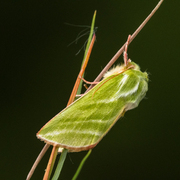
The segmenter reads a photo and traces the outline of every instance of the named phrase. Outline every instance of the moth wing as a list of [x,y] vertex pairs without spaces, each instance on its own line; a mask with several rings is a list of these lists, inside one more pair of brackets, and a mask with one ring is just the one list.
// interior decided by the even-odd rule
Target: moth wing
[[[97,145],[97,144],[109,130],[121,115],[124,110],[124,101],[120,102],[120,101],[116,99],[115,95],[117,92],[118,85],[117,80],[113,78],[110,82],[110,80],[103,85],[104,80],[102,81],[85,95],[66,108],[49,121],[37,134],[37,137],[41,139],[50,144],[57,145],[64,148],[68,149],[71,151],[78,151],[87,150],[92,148]],[[118,81],[121,81],[121,78],[119,76]]]
[[144,97],[148,88],[147,83],[147,74],[139,71],[132,70],[128,70],[123,73],[111,78],[107,82],[107,77],[97,85],[86,94],[73,103],[58,114],[51,120],[38,132],[37,137],[43,140],[48,143],[60,146],[58,147],[69,149],[67,150],[76,152],[90,149],[96,146],[97,144],[104,136],[121,116],[123,116],[125,111],[135,108]]

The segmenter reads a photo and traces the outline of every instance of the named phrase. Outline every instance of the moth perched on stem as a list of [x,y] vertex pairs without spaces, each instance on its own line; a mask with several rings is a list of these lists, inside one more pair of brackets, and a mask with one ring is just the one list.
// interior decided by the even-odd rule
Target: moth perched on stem
[[[40,153],[27,178],[29,180],[43,155],[50,145],[53,145],[52,153],[44,176],[44,180],[49,179],[52,171],[52,168],[56,158],[58,148],[64,149],[62,153],[73,152],[77,152],[87,150],[89,150],[88,156],[90,153],[92,148],[94,148],[112,127],[119,118],[123,116],[126,111],[137,107],[146,94],[148,87],[148,76],[146,72],[141,72],[140,67],[135,63],[128,59],[127,52],[128,46],[160,6],[163,0],[160,1],[150,14],[133,34],[129,36],[127,41],[115,55],[93,82],[99,82],[94,88],[94,83],[90,86],[82,97],[75,101],[74,99],[85,69],[95,38],[95,34],[92,39],[92,30],[90,36],[88,48],[85,54],[85,62],[79,74],[69,101],[68,102],[68,106],[43,126],[37,134],[37,137],[47,143],[42,151],[42,156]],[[107,71],[123,52],[124,50],[124,64],[113,69],[107,72]],[[76,179],[79,172],[82,167],[83,162],[72,180]],[[61,169],[65,158],[61,158],[63,159],[60,169]],[[100,80],[104,74],[104,78],[101,82]],[[91,28],[91,31],[94,26],[94,21]],[[57,173],[56,180],[60,174]],[[95,19],[95,13],[93,20]]]
[[72,152],[76,152],[91,149],[97,145],[98,143],[110,129],[120,117],[122,117],[126,111],[134,108],[138,106],[139,102],[143,99],[148,89],[148,77],[146,72],[141,72],[139,66],[127,58],[127,49],[131,35],[130,37],[129,35],[126,45],[124,53],[124,64],[115,68],[106,74],[104,79],[100,82],[93,88],[58,114],[52,119],[37,133],[37,137],[43,140],[47,143],[58,146],[58,147],[65,148]]

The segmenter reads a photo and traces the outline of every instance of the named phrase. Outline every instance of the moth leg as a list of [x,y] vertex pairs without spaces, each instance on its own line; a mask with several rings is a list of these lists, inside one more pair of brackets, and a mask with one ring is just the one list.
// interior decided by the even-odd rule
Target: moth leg
[[86,88],[87,91],[88,87],[86,84],[82,85]]
[[82,94],[76,94],[75,98],[76,97],[80,97],[84,95]]
[[124,53],[123,52],[124,59],[124,63],[126,67],[128,63],[132,61],[129,59],[128,58],[128,54],[127,53],[128,47],[131,37],[131,35],[129,35],[126,43]]
[[95,85],[99,83],[100,82],[90,82],[86,80],[82,77],[79,76],[79,78],[85,82],[87,84],[95,84]]

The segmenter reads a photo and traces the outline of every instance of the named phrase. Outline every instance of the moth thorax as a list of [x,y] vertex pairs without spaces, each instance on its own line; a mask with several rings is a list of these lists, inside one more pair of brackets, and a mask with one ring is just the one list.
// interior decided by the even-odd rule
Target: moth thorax
[[119,73],[123,71],[125,66],[123,65],[118,65],[112,68],[108,71],[105,73],[103,77],[104,77],[104,79],[108,77]]

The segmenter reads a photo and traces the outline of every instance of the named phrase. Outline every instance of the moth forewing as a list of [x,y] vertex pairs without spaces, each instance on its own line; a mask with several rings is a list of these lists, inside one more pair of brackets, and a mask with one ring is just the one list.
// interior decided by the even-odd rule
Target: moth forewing
[[132,109],[138,106],[139,102],[143,99],[148,89],[148,80],[147,73],[144,73],[139,70],[139,66],[132,62],[128,64],[134,68],[122,71],[122,67],[120,67],[120,73],[116,72],[111,74],[105,78],[87,93],[62,111],[58,114],[52,119],[37,133],[37,137],[49,144],[58,145],[59,147],[68,149],[70,151],[76,152],[90,149],[96,146],[97,144],[104,136],[110,129],[119,118],[123,115],[125,111]]

